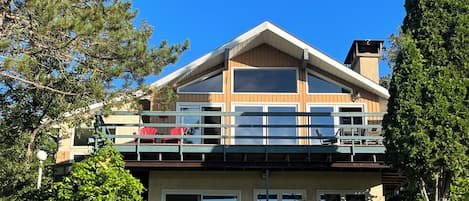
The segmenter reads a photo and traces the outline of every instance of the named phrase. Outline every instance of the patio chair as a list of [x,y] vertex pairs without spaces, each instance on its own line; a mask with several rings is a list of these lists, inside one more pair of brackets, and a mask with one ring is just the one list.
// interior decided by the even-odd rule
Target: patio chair
[[[146,138],[142,137],[145,136],[156,135],[158,131],[157,128],[151,127],[144,127],[140,129],[140,136],[141,134],[140,141],[141,143],[150,141],[150,142],[154,143],[156,142],[156,138]],[[134,138],[134,142],[137,142],[137,138]],[[136,135],[137,133],[135,132],[132,134]]]
[[[170,129],[170,133],[168,134],[175,136],[179,136],[186,135],[188,132],[188,128],[182,127],[175,127]],[[181,140],[180,138],[164,138],[160,141],[163,143],[176,143],[180,144]]]
[[[321,138],[320,141],[322,145],[332,145],[332,144],[337,142],[336,140],[332,139],[323,139]],[[318,137],[322,137],[323,137],[323,136],[319,129],[317,128],[316,127],[315,131]]]

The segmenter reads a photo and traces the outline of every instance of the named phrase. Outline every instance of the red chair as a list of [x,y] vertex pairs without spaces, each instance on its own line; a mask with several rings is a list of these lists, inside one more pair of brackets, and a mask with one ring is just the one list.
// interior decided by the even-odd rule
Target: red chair
[[[148,136],[152,135],[156,135],[158,131],[157,128],[149,127],[144,127],[140,129],[140,136],[141,134],[140,142],[150,141],[155,144],[156,138],[144,138],[143,136],[147,135]],[[136,139],[135,137],[134,142],[137,142],[137,138]],[[136,135],[135,131],[133,134]]]
[[[186,135],[188,131],[188,128],[182,127],[175,127],[170,129],[170,135],[177,136]],[[176,143],[180,144],[181,140],[180,138],[163,138],[161,141],[164,143]]]

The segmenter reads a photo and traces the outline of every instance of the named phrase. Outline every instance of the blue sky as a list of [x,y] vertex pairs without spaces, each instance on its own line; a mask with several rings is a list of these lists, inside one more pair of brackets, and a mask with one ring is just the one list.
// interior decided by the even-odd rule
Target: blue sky
[[[339,61],[343,62],[353,40],[358,39],[379,39],[387,41],[389,35],[398,32],[398,28],[402,23],[405,13],[403,0],[380,1],[372,0],[359,0],[355,1],[339,0],[285,0],[281,1],[271,0],[257,0],[217,1],[201,0],[193,1],[171,0],[133,0],[133,7],[139,11],[136,21],[145,20],[155,28],[150,44],[157,46],[161,40],[168,40],[170,44],[182,42],[186,39],[190,39],[190,49],[183,54],[176,65],[169,66],[158,76],[150,76],[145,83],[150,83],[172,71],[183,66],[238,36],[266,20],[270,21],[302,40]],[[390,73],[385,62],[380,62],[380,76]],[[385,46],[389,46],[386,42]]]

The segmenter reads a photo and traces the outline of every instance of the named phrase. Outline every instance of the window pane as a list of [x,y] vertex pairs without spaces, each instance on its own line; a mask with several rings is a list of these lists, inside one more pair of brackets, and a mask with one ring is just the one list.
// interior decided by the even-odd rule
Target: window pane
[[203,201],[238,201],[238,200],[237,196],[203,196]]
[[[200,136],[201,134],[201,128],[199,127],[192,127],[188,129],[187,138],[187,139],[184,140],[184,143],[191,144],[201,144],[201,139],[199,138],[188,138],[191,135]],[[202,119],[198,116],[183,116],[181,122],[184,124],[200,124],[200,119]],[[185,112],[200,112],[200,110],[199,106],[196,106],[192,107],[182,107],[181,106],[180,111]]]
[[297,87],[296,70],[292,69],[235,69],[234,72],[234,92],[255,92],[278,93],[297,93]]
[[[334,117],[332,116],[311,116],[311,122],[309,123],[316,125],[321,125],[321,127],[312,127],[310,132],[312,136],[318,136],[319,138],[319,135],[324,136],[333,136],[335,135],[333,126],[334,124]],[[329,113],[333,112],[333,107],[311,107],[309,111],[314,112]],[[317,144],[320,143],[320,140],[313,140],[313,144]],[[331,126],[329,127],[322,127],[324,126]]]
[[73,155],[73,161],[75,162],[79,162],[84,160],[89,156],[87,155]]
[[340,194],[321,194],[320,197],[320,201],[341,201],[341,199]]
[[[221,124],[221,116],[204,116],[202,117],[203,121],[202,124]],[[204,128],[202,129],[203,135],[216,135],[220,136],[221,134],[221,128]],[[220,140],[218,139],[204,139],[204,144],[220,144]],[[214,111],[219,112],[221,111],[221,107],[202,107],[202,110],[205,111]]]
[[179,92],[222,92],[222,85],[223,87],[222,81],[222,77],[223,79],[222,73],[219,73],[205,79],[199,80],[185,86],[183,86],[179,88]]
[[344,197],[346,197],[346,201],[365,201],[365,195],[356,195],[348,194]]
[[[266,200],[267,196],[264,194],[258,194],[257,197],[257,201],[266,201],[267,199]],[[269,201],[277,201],[277,195],[275,194],[269,194]]]
[[308,92],[311,93],[350,93],[350,90],[349,90],[338,85],[320,78],[312,74],[308,73]]
[[[296,125],[296,116],[268,116],[268,125]],[[268,136],[293,136],[293,137],[297,136],[297,132],[296,134],[297,129],[295,128],[268,128]],[[267,112],[295,112],[297,108],[293,107],[269,107]],[[297,140],[295,139],[269,139],[269,144],[296,144]]]
[[180,195],[172,194],[174,195],[169,194],[167,195],[166,196],[166,201],[200,201],[200,195]]
[[[261,116],[240,116],[235,118],[235,124],[240,125],[262,125],[263,121],[263,117]],[[263,128],[261,127],[256,128],[256,127],[252,128],[244,127],[236,127],[235,130],[235,136],[263,136]],[[239,106],[235,107],[235,112],[262,112],[263,108],[262,107],[254,106]],[[237,144],[263,144],[263,139],[261,138],[255,138],[253,139],[236,139],[235,142]]]
[[283,193],[282,196],[282,201],[302,201],[303,199],[302,200],[302,195],[297,193]]
[[[340,124],[351,124],[352,120],[354,125],[361,125],[363,123],[362,118],[363,117],[341,117],[340,120]],[[346,108],[344,107],[339,109],[340,112],[362,112],[362,108],[353,107],[351,108]]]
[[94,133],[94,129],[92,128],[75,128],[74,136],[74,140],[73,145],[76,146],[88,146],[88,139],[92,137]]

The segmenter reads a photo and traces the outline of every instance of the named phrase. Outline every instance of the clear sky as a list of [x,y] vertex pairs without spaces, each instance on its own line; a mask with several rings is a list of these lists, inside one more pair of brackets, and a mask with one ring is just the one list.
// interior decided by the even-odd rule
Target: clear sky
[[[270,21],[295,36],[339,61],[343,62],[353,40],[358,39],[378,39],[387,41],[390,34],[397,33],[405,15],[404,0],[268,0],[239,0],[235,1],[213,0],[197,0],[193,1],[187,0],[133,0],[133,7],[139,11],[137,22],[145,20],[155,28],[150,44],[157,46],[161,40],[168,40],[170,44],[182,42],[186,39],[190,39],[190,49],[184,52],[177,64],[166,67],[160,76],[151,76],[145,83],[150,83],[172,71],[185,65],[231,40],[266,20]],[[385,62],[380,62],[380,76],[385,75],[390,71]],[[385,46],[389,46],[386,41]]]

